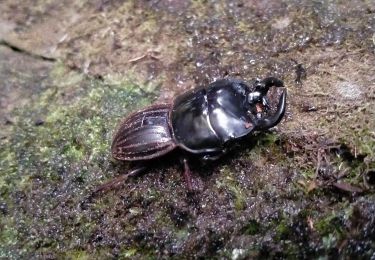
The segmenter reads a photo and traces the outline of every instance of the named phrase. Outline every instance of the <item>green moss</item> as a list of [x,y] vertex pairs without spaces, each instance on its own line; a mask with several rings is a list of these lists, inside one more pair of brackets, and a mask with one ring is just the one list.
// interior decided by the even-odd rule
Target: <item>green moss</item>
[[290,236],[291,232],[288,222],[285,220],[283,220],[279,223],[278,223],[275,230],[276,230],[276,236],[275,236],[277,240],[284,240],[288,238]]
[[[14,126],[14,134],[8,140],[2,140],[0,151],[1,158],[0,167],[2,173],[0,177],[0,190],[5,201],[12,201],[11,197],[18,192],[32,193],[36,190],[44,190],[48,195],[50,187],[59,187],[60,183],[87,183],[91,185],[95,185],[95,178],[102,176],[104,168],[110,168],[110,154],[109,150],[112,134],[119,120],[133,110],[151,102],[153,95],[138,91],[140,87],[129,81],[124,81],[120,84],[109,85],[97,80],[82,77],[72,72],[66,73],[59,63],[54,73],[55,88],[45,91],[32,103],[28,106],[15,112],[18,119]],[[2,244],[9,246],[20,241],[16,241],[17,229],[22,228],[23,232],[28,234],[28,229],[23,225],[35,225],[34,213],[29,211],[26,207],[26,212],[18,217],[16,221],[3,225],[1,236]],[[32,251],[36,248],[55,247],[49,241],[54,241],[48,238],[37,241],[24,234],[22,239],[28,250]],[[54,207],[54,198],[45,200],[38,196],[37,206],[39,212],[47,212]],[[87,258],[86,252],[72,251],[72,258]],[[43,118],[44,124],[38,126],[34,124],[34,118]],[[114,175],[113,169],[104,172],[109,177]],[[38,184],[37,179],[43,179],[43,185]],[[66,98],[66,95],[73,95],[74,99]],[[98,203],[98,206],[106,207],[109,205]],[[84,221],[86,226],[91,222]],[[78,218],[76,223],[82,223]],[[79,213],[74,217],[79,218]],[[76,85],[81,85],[78,89]],[[30,210],[35,210],[32,206]]]
[[217,180],[217,185],[219,188],[223,188],[227,191],[230,192],[233,196],[233,205],[237,212],[241,211],[245,208],[246,204],[245,195],[244,191],[240,184],[235,178],[228,166],[224,166],[221,170],[221,176],[220,180]]
[[73,145],[72,146],[68,146],[66,150],[63,153],[69,158],[73,161],[79,161],[83,159],[84,157],[84,155],[82,151],[83,150],[78,147]]
[[64,254],[64,258],[66,259],[70,259],[85,260],[92,259],[92,255],[91,257],[86,251],[80,250],[73,250],[69,251]]
[[8,259],[14,257],[15,257],[16,251],[17,246],[18,248],[18,240],[19,234],[16,229],[15,226],[15,221],[13,217],[6,217],[2,216],[0,219],[0,258]]
[[253,219],[249,220],[245,227],[243,229],[243,234],[250,235],[254,235],[258,234],[261,230],[261,226],[259,222]]
[[138,250],[135,248],[128,248],[130,249],[125,249],[121,250],[121,252],[119,256],[121,258],[126,258],[124,259],[130,258],[135,256]]
[[337,243],[337,239],[335,235],[331,233],[329,234],[328,235],[323,237],[322,240],[322,244],[325,249],[331,249],[335,247]]
[[302,177],[306,180],[311,180],[315,178],[316,176],[316,174],[315,169],[311,168],[307,168],[307,169],[302,170],[300,173]]
[[261,167],[268,163],[274,163],[276,162],[281,165],[288,165],[288,159],[283,152],[279,143],[280,139],[280,135],[276,133],[259,133],[250,139],[252,143],[251,145],[251,149],[248,150],[247,155],[248,159]]
[[4,149],[7,144],[9,143],[3,142],[2,145],[3,148],[0,148],[0,158],[2,158],[0,161],[0,170],[2,174],[0,174],[0,188],[1,194],[2,194],[6,193],[7,189],[7,187],[8,189],[10,184],[9,179],[13,177],[16,174],[17,170],[16,156],[15,152]]
[[325,217],[321,216],[321,217],[314,225],[314,226],[316,230],[322,237],[327,237],[325,238],[329,239],[333,237],[336,239],[335,240],[342,237],[346,231],[343,229],[345,228],[342,223],[342,219],[341,215],[336,212],[332,212]]
[[2,229],[0,237],[1,245],[3,246],[7,245],[6,246],[16,245],[17,241],[17,236],[18,234],[16,230],[12,228],[11,228],[13,224],[12,222],[7,224],[8,223],[5,223],[10,221],[6,218],[4,218],[1,222]]

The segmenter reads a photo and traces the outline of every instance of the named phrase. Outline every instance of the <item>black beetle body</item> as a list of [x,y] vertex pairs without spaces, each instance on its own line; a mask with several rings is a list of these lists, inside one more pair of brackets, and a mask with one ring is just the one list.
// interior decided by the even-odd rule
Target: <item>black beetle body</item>
[[[234,79],[223,79],[212,83],[205,87],[201,87],[177,96],[171,104],[165,104],[155,105],[134,113],[123,121],[114,137],[112,145],[112,154],[115,159],[127,161],[138,161],[154,159],[170,152],[178,147],[190,153],[198,155],[204,159],[216,159],[225,152],[228,144],[257,130],[265,130],[274,126],[280,122],[284,114],[286,105],[286,89],[280,96],[276,111],[272,116],[267,113],[269,107],[266,95],[270,86],[283,87],[283,81],[271,77],[255,83],[251,88],[242,81]],[[188,180],[189,171],[185,159],[185,176]],[[189,188],[192,186],[188,183]]]

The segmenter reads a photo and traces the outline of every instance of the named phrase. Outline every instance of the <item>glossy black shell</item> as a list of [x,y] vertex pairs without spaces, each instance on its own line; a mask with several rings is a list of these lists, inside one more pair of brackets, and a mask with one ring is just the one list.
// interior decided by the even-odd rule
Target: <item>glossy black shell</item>
[[231,79],[224,79],[212,83],[206,87],[199,88],[181,95],[174,100],[170,117],[174,136],[179,146],[188,151],[194,153],[202,153],[222,150],[225,143],[232,139],[239,138],[248,134],[254,129],[254,125],[248,113],[250,106],[247,99],[250,89],[243,81]]

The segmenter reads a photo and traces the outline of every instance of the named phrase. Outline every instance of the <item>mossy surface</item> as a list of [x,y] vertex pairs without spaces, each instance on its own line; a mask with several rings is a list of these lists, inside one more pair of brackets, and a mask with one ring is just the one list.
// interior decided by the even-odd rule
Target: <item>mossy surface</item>
[[[24,249],[30,253],[38,248],[43,253],[45,247],[52,247],[59,246],[59,241],[65,244],[64,239],[58,238],[60,232],[66,231],[69,218],[73,217],[72,224],[76,225],[87,220],[85,216],[61,209],[67,203],[74,208],[79,206],[80,202],[92,187],[103,179],[109,178],[115,175],[115,167],[111,160],[109,148],[112,135],[117,123],[123,115],[136,108],[145,106],[155,99],[155,95],[139,90],[138,86],[130,81],[119,82],[113,84],[88,78],[66,69],[60,64],[56,64],[49,73],[53,79],[47,79],[51,84],[50,88],[42,93],[32,102],[22,109],[15,110],[12,115],[15,121],[12,127],[12,135],[3,139],[1,149],[1,194],[8,211],[2,219],[2,224],[6,226],[2,231],[2,252],[4,257],[22,252],[15,240],[25,245]],[[84,223],[82,233],[88,235],[91,229],[96,225],[92,223]],[[41,229],[45,232],[51,232],[45,237],[37,236]],[[67,216],[60,215],[63,211]],[[64,197],[63,201],[59,200]]]
[[[189,258],[210,257],[240,259],[253,258],[278,258],[359,257],[369,259],[375,255],[375,225],[374,186],[375,152],[374,18],[375,6],[372,1],[76,1],[26,1],[15,6],[11,0],[1,3],[0,38],[0,118],[0,258],[70,258],[74,259],[113,258]],[[276,128],[244,140],[219,161],[204,166],[192,160],[191,167],[204,188],[194,193],[187,192],[177,156],[164,157],[157,161],[146,174],[127,180],[122,186],[91,198],[92,192],[102,184],[129,170],[132,166],[111,159],[110,149],[111,139],[120,120],[130,113],[155,102],[169,102],[175,94],[222,77],[238,77],[250,82],[256,77],[271,76],[282,77],[288,90],[288,109],[285,118]],[[277,99],[278,91],[270,91],[270,101]]]

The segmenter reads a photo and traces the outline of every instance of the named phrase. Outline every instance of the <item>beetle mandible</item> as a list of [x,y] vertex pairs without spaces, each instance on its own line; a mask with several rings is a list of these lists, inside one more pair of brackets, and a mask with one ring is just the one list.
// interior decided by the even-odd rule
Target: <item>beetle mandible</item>
[[[111,148],[112,155],[115,159],[123,161],[137,161],[142,163],[162,156],[174,150],[179,149],[183,151],[184,176],[188,189],[192,190],[192,185],[188,161],[188,155],[193,154],[204,160],[216,160],[226,153],[232,143],[256,131],[263,131],[275,126],[281,121],[285,112],[286,104],[286,89],[283,90],[279,98],[276,111],[270,115],[270,107],[267,95],[268,90],[273,86],[278,87],[284,87],[283,81],[273,77],[269,77],[262,80],[257,80],[250,88],[244,81],[236,79],[221,79],[203,87],[199,87],[175,97],[172,103],[153,105],[130,115],[122,122],[114,136]],[[147,168],[142,165],[125,176],[134,176]],[[113,182],[103,185],[99,190],[112,186]]]

